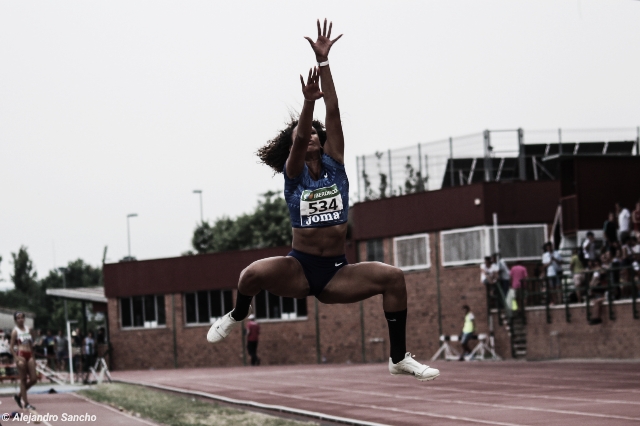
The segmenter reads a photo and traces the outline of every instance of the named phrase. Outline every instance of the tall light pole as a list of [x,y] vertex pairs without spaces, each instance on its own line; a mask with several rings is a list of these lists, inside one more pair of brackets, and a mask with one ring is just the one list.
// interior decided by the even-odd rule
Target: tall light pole
[[193,193],[198,194],[199,194],[200,202],[200,209],[201,223],[203,223],[203,214],[202,197],[202,190],[193,190]]
[[[60,272],[62,276],[63,280],[63,288],[66,289],[66,278],[67,268],[63,267],[59,267],[58,269]],[[64,308],[65,322],[68,321],[68,317],[67,300],[65,297],[63,300],[64,304]]]
[[129,259],[131,257],[130,238],[130,230],[129,219],[133,217],[137,217],[139,215],[135,214],[137,213],[127,214],[127,225],[128,245],[128,255]]

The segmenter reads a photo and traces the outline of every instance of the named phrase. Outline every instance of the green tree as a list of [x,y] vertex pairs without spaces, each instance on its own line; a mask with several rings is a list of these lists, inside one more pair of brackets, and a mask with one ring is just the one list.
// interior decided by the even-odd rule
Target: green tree
[[37,274],[33,269],[33,264],[28,254],[26,247],[21,246],[18,253],[11,253],[12,258],[13,258],[14,272],[10,277],[13,282],[16,290],[20,291],[21,293],[28,294],[33,291],[34,291],[37,283]]
[[[11,278],[14,284],[14,288],[4,292],[0,292],[0,305],[6,307],[18,310],[24,310],[35,314],[35,328],[58,330],[65,328],[64,317],[64,302],[58,298],[51,297],[46,295],[46,290],[52,288],[63,288],[63,279],[61,273],[54,270],[50,271],[48,275],[41,280],[37,280],[37,274],[33,267],[33,263],[25,247],[21,247],[18,253],[12,253],[14,270]],[[100,284],[101,269],[90,266],[80,259],[68,263],[65,276],[66,280],[66,286],[70,288],[96,286]],[[69,320],[78,320],[78,324],[82,324],[82,306],[81,302],[68,301]]]
[[292,237],[288,208],[285,200],[276,193],[270,191],[262,195],[254,212],[241,215],[234,219],[225,216],[216,220],[212,226],[207,222],[200,223],[194,231],[192,239],[192,246],[199,253],[206,253],[255,248],[280,246],[290,244]]

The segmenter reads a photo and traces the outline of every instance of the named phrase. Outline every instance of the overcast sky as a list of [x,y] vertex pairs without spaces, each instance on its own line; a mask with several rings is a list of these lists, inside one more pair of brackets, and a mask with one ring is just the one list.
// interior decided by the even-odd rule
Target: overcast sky
[[[139,259],[176,256],[190,248],[190,237],[199,217],[199,199],[192,191],[202,188],[205,220],[252,211],[261,192],[282,189],[282,177],[258,164],[254,152],[282,127],[290,111],[301,108],[300,75],[316,62],[304,35],[315,37],[315,19],[327,17],[334,21],[333,35],[345,34],[329,55],[340,103],[346,142],[346,164],[355,190],[355,156],[492,128],[521,128],[530,129],[640,126],[640,29],[640,2],[631,0],[469,1],[239,1],[95,1],[1,1],[0,6],[0,246],[2,286],[8,285],[11,253],[26,245],[40,277],[78,257],[97,266],[107,245],[109,262],[127,255],[126,214],[138,213],[131,221],[131,251]],[[317,117],[324,119],[324,104],[316,105]]]

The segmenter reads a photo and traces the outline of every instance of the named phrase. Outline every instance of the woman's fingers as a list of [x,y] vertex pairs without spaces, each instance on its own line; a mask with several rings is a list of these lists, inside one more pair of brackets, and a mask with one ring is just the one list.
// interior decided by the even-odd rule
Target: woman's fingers
[[317,25],[318,39],[321,35],[321,29],[319,19],[317,21]]
[[313,69],[310,69],[307,81],[307,85],[311,84],[312,80],[312,73]]
[[330,42],[332,43],[332,44],[336,42],[338,40],[344,35],[342,34],[340,35]]
[[309,42],[312,47],[314,46],[314,42],[313,41],[310,37],[304,36],[305,39]]
[[325,17],[323,28],[323,36],[326,36],[327,32],[327,20]]
[[332,27],[332,22],[330,22],[329,27],[328,33],[326,37],[329,38],[330,38]]
[[302,86],[303,91],[305,87],[305,85],[304,80],[302,75],[300,75],[300,79]]

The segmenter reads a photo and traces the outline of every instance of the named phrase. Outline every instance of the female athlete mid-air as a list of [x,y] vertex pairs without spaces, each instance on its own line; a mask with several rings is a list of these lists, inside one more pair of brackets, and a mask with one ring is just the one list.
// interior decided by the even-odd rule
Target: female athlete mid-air
[[[332,46],[342,35],[330,40],[332,25],[325,20],[323,30],[318,20],[318,37],[316,41],[306,36],[315,54],[318,66],[310,70],[306,81],[300,76],[304,104],[298,120],[294,120],[272,140],[258,150],[260,161],[284,175],[284,194],[289,209],[293,230],[292,251],[286,256],[263,259],[250,264],[240,275],[235,309],[216,321],[207,334],[208,341],[213,343],[223,340],[237,324],[250,314],[252,297],[264,290],[281,297],[302,298],[312,295],[325,304],[354,303],[379,294],[383,295],[383,309],[389,327],[390,345],[389,371],[393,375],[412,375],[422,381],[435,379],[440,371],[417,362],[406,349],[407,295],[403,271],[380,262],[365,262],[349,265],[345,256],[349,186],[344,164],[344,140],[337,97],[327,56]],[[323,124],[313,118],[315,103],[322,97],[326,107],[326,131]]]

